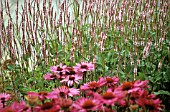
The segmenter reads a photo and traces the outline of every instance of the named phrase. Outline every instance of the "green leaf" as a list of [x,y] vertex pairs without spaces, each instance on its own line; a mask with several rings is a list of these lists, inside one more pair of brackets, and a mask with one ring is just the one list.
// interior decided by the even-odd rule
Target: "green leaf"
[[145,80],[145,74],[141,72],[138,72],[138,78],[142,80]]
[[166,95],[170,96],[170,92],[169,91],[159,90],[158,92],[154,92],[155,95]]

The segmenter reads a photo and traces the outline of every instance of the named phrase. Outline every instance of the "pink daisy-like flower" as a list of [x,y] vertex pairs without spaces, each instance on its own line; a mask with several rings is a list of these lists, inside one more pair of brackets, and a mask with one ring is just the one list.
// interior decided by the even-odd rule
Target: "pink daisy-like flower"
[[59,103],[60,107],[65,110],[68,110],[72,104],[74,102],[72,100],[68,98],[69,99],[61,99]]
[[162,101],[158,98],[155,97],[157,96],[153,94],[149,94],[147,90],[140,90],[139,92],[138,90],[138,95],[140,96],[136,97],[135,102],[144,109],[147,109],[151,111],[149,112],[159,112],[163,109],[161,108],[164,108],[164,105],[161,104]]
[[95,111],[100,109],[101,108],[101,104],[99,100],[95,99],[85,98],[80,98],[75,102],[74,102],[72,106],[73,108],[73,112],[82,112]]
[[150,112],[160,112],[162,110],[161,105],[162,107],[161,103],[162,101],[158,99],[154,99],[156,100],[152,99],[140,98],[136,100],[136,103],[142,107],[146,109],[150,110]]
[[30,112],[31,110],[31,108],[23,101],[19,102],[18,104],[18,102],[14,102],[11,106],[11,108],[12,108],[16,110],[15,112],[24,112],[22,111],[26,112]]
[[95,92],[100,88],[105,85],[105,82],[104,82],[100,80],[98,81],[92,81],[88,83],[81,86],[80,88],[82,91],[87,90],[91,90]]
[[138,80],[134,82],[133,86],[137,88],[137,87],[145,89],[143,88],[149,88],[148,84],[148,80],[143,81],[139,80]]
[[60,110],[60,106],[56,104],[53,102],[46,102],[42,105],[38,105],[35,107],[34,108],[34,112],[59,112]]
[[50,71],[54,73],[63,74],[61,73],[65,71],[64,70],[67,66],[62,64],[61,62],[60,65],[56,66],[52,66],[50,67]]
[[10,98],[10,94],[2,93],[0,95],[0,104],[1,102],[0,107],[5,107],[6,105],[6,100],[7,102]]
[[47,74],[43,76],[45,80],[53,80],[61,78],[60,77],[60,75],[56,74],[47,73]]
[[65,75],[76,75],[77,74],[78,75],[79,74],[77,70],[76,70],[72,67],[67,67],[63,70],[65,70]]
[[82,63],[77,63],[76,66],[73,67],[75,70],[83,72],[87,71],[91,71],[94,70],[94,65],[91,61],[90,63],[86,62],[80,62]]
[[0,95],[0,101],[3,102],[8,101],[10,98],[10,94],[2,93]]
[[94,93],[94,98],[99,100],[104,104],[114,106],[115,103],[118,99],[112,91],[113,90],[109,89],[101,95],[97,93]]
[[99,79],[105,81],[105,85],[109,87],[115,86],[114,85],[119,83],[120,79],[119,78],[115,76],[113,77],[108,76],[106,77],[102,77]]
[[135,104],[137,102],[135,101],[139,99],[140,98],[144,98],[149,99],[152,98],[150,99],[155,98],[155,94],[153,98],[153,95],[147,95],[149,94],[147,90],[138,90],[140,91],[133,92],[131,93],[130,98],[130,102],[131,104]]
[[146,84],[148,84],[148,81],[142,81],[138,80],[134,82],[125,82],[121,85],[120,89],[124,90],[122,91],[127,91],[129,93],[135,92],[140,90],[143,89],[150,87]]
[[28,107],[24,101],[19,102],[21,103],[15,102],[13,102],[10,106],[6,107],[1,110],[0,111],[1,112],[31,112],[31,108],[29,106]]
[[70,87],[72,87],[74,83],[75,83],[79,84],[79,80],[83,79],[82,78],[82,76],[74,75],[68,75],[70,76],[66,76],[66,78],[59,82],[64,83],[68,83],[66,84]]
[[49,99],[55,99],[60,97],[65,98],[69,97],[67,96],[72,96],[70,97],[74,96],[79,95],[80,92],[79,89],[71,88],[66,87],[68,86],[61,86],[61,87],[53,89],[53,91],[49,93],[46,97]]

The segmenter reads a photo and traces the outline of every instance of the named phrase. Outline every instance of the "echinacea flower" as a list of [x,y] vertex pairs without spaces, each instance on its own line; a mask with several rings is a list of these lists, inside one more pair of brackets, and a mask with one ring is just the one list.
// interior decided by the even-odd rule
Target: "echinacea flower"
[[67,96],[69,92],[69,91],[68,87],[64,86],[62,86],[60,87],[53,89],[53,91],[48,93],[50,94],[47,95],[48,100],[49,99],[56,99],[61,97],[66,98],[67,98]]
[[139,80],[138,80],[134,82],[133,86],[136,88],[138,87],[139,88],[144,88],[142,89],[146,88],[145,89],[149,88],[148,84],[148,80],[143,81]]
[[0,112],[16,112],[15,109],[14,109],[9,106],[6,107],[1,109],[0,108]]
[[87,98],[78,98],[80,99],[76,100],[77,101],[73,103],[72,106],[74,108],[74,112],[82,112],[95,111],[100,109],[101,108],[101,104],[99,100],[95,99]]
[[45,103],[41,105],[37,105],[34,109],[34,112],[59,112],[60,108],[60,106],[52,102],[45,102]]
[[60,75],[56,74],[47,73],[47,74],[43,76],[45,80],[55,80],[60,78]]
[[56,66],[52,66],[51,65],[50,70],[52,73],[56,73],[62,75],[64,71],[64,70],[67,66],[62,64],[61,62],[60,65]]
[[102,77],[98,80],[102,80],[105,81],[105,85],[109,87],[112,87],[119,83],[120,79],[118,77],[114,76],[112,77],[108,76],[106,77]]
[[145,108],[149,110],[151,111],[149,112],[159,112],[163,109],[160,107],[162,107],[161,103],[162,101],[158,99],[154,99],[156,100],[152,99],[140,98],[136,100],[136,103],[143,108]]
[[73,67],[67,67],[63,70],[65,70],[65,75],[74,75],[78,73]]
[[82,78],[81,76],[75,75],[68,75],[70,76],[66,76],[66,78],[59,82],[64,83],[65,83],[70,87],[72,87],[74,83],[79,84],[79,80],[83,79]]
[[22,111],[26,112],[30,112],[31,110],[31,108],[23,101],[19,102],[20,103],[16,102],[13,102],[11,106],[10,107],[16,110],[14,111],[16,112],[24,112]]
[[92,81],[88,83],[81,86],[80,88],[82,91],[87,90],[91,90],[95,92],[100,88],[106,84],[104,82],[99,80],[100,81]]
[[31,112],[31,108],[29,106],[28,107],[24,101],[20,101],[22,102],[17,103],[19,102],[14,102],[9,106],[6,107],[2,109],[0,109],[0,112]]
[[73,97],[74,96],[79,95],[80,92],[79,89],[71,88],[66,87],[68,86],[63,86],[53,89],[53,91],[49,93],[46,97],[49,99],[56,99],[61,97],[62,98],[67,98],[69,96]]
[[0,95],[0,102],[5,102],[9,100],[10,98],[10,94],[2,93]]
[[116,95],[113,94],[113,92],[109,91],[105,92],[101,95],[97,93],[95,95],[94,93],[94,98],[99,100],[104,104],[105,104],[109,106],[114,106],[116,101],[117,101],[118,98],[114,96]]
[[65,110],[70,109],[68,108],[72,105],[73,101],[70,99],[61,99],[59,104],[62,109]]
[[95,70],[94,69],[94,65],[91,61],[90,63],[86,62],[80,62],[82,63],[77,63],[76,66],[72,67],[78,71],[84,72],[89,71]]
[[5,107],[6,103],[6,100],[7,102],[10,98],[10,94],[2,93],[0,95],[0,107]]
[[125,82],[121,85],[120,89],[121,87],[122,91],[127,91],[129,93],[135,92],[140,90],[145,89],[149,87],[147,84],[148,84],[148,83],[147,79],[146,81],[142,81],[138,80],[137,81],[131,82]]

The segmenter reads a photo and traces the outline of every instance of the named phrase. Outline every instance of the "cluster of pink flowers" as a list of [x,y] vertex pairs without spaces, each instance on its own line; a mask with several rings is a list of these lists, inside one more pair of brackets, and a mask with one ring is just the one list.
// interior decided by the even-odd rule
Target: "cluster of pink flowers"
[[161,104],[161,100],[153,94],[148,92],[148,88],[149,88],[147,80],[143,81],[139,80],[133,81],[128,81],[121,83],[119,78],[115,76],[109,76],[101,77],[96,81],[92,81],[85,83],[80,84],[80,82],[83,78],[83,75],[88,71],[94,70],[94,64],[84,62],[72,67],[68,67],[65,65],[60,64],[59,66],[52,66],[50,69],[52,73],[48,73],[43,77],[47,80],[57,80],[57,79],[61,82],[62,86],[56,87],[50,92],[43,91],[37,92],[28,92],[24,99],[27,101],[15,102],[8,106],[6,103],[10,98],[10,95],[4,93],[0,94],[0,112],[58,112],[87,112],[91,111],[104,112],[113,112],[118,111],[116,112],[129,111],[135,111],[137,110],[141,112],[148,110],[151,112],[159,112],[165,107]]
[[94,64],[92,63],[82,62],[77,64],[75,65],[77,66],[69,67],[65,65],[61,64],[57,66],[51,66],[50,69],[51,73],[46,73],[48,74],[44,75],[44,79],[49,80],[58,80],[63,84],[69,87],[73,87],[75,83],[76,84],[79,84],[79,81],[83,79],[83,74],[84,76],[87,71],[91,71],[94,70]]

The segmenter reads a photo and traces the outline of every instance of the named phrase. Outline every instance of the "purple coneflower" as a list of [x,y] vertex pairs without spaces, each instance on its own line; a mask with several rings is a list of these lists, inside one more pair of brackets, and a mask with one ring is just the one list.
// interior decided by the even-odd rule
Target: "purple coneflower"
[[101,95],[97,93],[94,93],[94,98],[99,100],[100,101],[104,104],[108,105],[109,106],[114,106],[116,101],[118,100],[118,99],[112,91],[113,90],[109,89]]
[[127,91],[129,93],[135,92],[141,90],[142,89],[149,88],[148,84],[147,86],[148,82],[146,79],[146,81],[142,81],[138,80],[134,82],[124,82],[121,86],[120,88],[124,91]]
[[0,106],[5,107],[6,100],[7,102],[10,98],[10,94],[2,93],[0,95],[0,101],[1,105]]
[[80,98],[75,102],[74,102],[72,106],[74,111],[74,112],[78,111],[76,112],[81,112],[94,111],[99,110],[101,108],[101,104],[100,101],[96,100],[97,99],[85,98]]
[[27,105],[26,104],[24,101],[20,101],[22,102],[17,103],[19,102],[13,102],[10,106],[6,107],[1,110],[0,111],[3,112],[31,112],[31,108]]
[[65,70],[65,75],[73,75],[77,74],[77,71],[72,67],[67,67],[63,70]]
[[30,112],[31,110],[31,108],[23,101],[19,102],[18,104],[18,102],[14,102],[11,106],[11,107],[16,109],[17,111],[18,112],[22,112],[22,111],[26,112]]
[[77,63],[76,66],[72,67],[76,70],[82,72],[90,71],[94,70],[94,65],[91,61],[90,63],[86,62],[80,62],[82,63]]
[[46,102],[42,105],[38,105],[34,108],[34,112],[59,112],[60,108],[61,107],[53,102]]
[[68,86],[61,86],[61,87],[53,89],[53,91],[49,93],[46,97],[49,99],[56,99],[61,97],[62,98],[67,98],[69,96],[73,97],[74,96],[79,95],[80,92],[79,89],[71,88],[66,87]]
[[59,103],[60,107],[64,110],[67,111],[69,109],[73,102],[71,99],[61,99]]
[[106,84],[102,81],[100,80],[98,81],[92,81],[88,83],[81,86],[80,88],[82,91],[87,90],[91,90],[95,92],[101,87],[105,85]]
[[3,101],[8,101],[10,98],[10,94],[2,93],[0,95],[0,99],[1,103]]
[[114,76],[112,77],[108,76],[106,77],[102,77],[98,80],[103,80],[104,81],[106,86],[111,87],[115,86],[115,84],[118,84],[120,80],[118,77]]
[[66,76],[66,78],[59,82],[64,83],[66,83],[69,87],[73,87],[73,85],[74,83],[79,84],[79,80],[83,79],[82,78],[82,76],[74,75],[68,75],[70,76]]
[[56,66],[52,66],[51,65],[50,70],[52,73],[56,73],[62,75],[64,71],[64,70],[67,66],[62,64],[61,62],[60,65]]
[[43,76],[45,80],[55,80],[61,78],[60,75],[56,74],[47,73],[47,74]]

